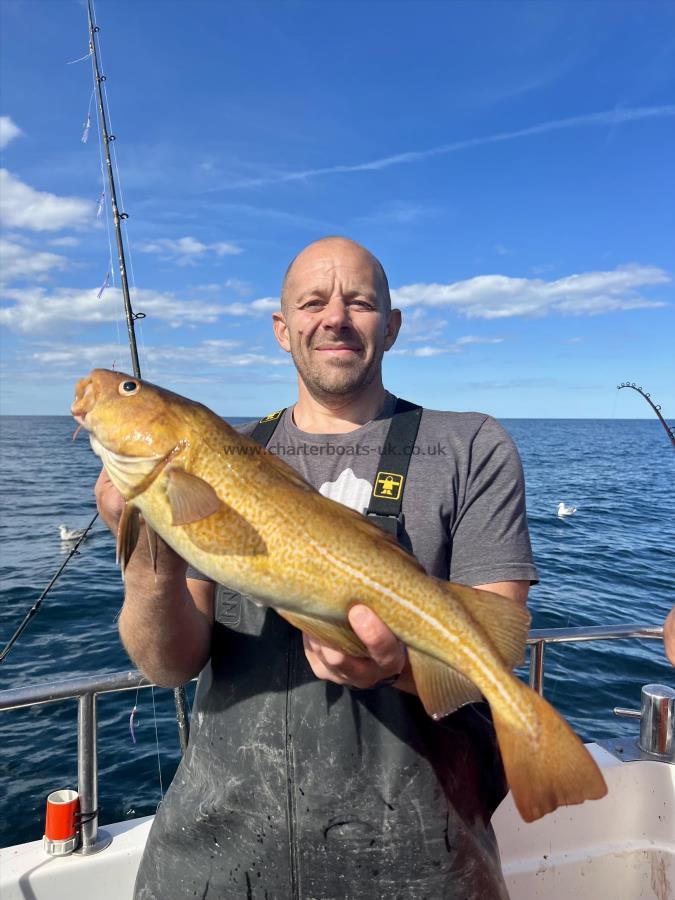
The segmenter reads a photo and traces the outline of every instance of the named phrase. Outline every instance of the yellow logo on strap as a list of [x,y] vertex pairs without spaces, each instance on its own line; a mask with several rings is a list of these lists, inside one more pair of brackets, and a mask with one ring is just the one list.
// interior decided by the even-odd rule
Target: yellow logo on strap
[[375,481],[375,486],[373,492],[373,496],[377,498],[393,500],[398,500],[402,493],[405,476],[398,474],[381,471],[378,471]]
[[262,418],[259,422],[261,424],[276,420],[283,412],[283,409],[266,416]]

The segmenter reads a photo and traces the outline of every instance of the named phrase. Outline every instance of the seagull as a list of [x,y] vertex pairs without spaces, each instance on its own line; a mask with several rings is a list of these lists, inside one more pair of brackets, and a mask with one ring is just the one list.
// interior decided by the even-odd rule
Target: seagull
[[557,514],[560,517],[564,517],[573,515],[577,510],[577,508],[573,506],[566,506],[564,502],[560,502],[558,505]]
[[86,529],[70,529],[64,524],[60,524],[59,527],[60,539],[65,542],[76,541],[82,537]]

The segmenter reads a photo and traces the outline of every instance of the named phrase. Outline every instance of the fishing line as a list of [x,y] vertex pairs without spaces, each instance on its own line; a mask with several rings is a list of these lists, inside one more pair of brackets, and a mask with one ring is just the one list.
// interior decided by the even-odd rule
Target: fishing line
[[156,750],[161,797],[160,804],[164,798],[164,794],[162,778],[161,761],[158,732],[156,708],[155,702],[154,685],[151,689],[153,709],[153,714],[155,733]]
[[81,142],[85,145],[88,141],[89,132],[91,125],[91,116],[92,102],[93,104],[95,90],[92,87],[92,91],[90,97],[87,115],[85,122],[83,126],[84,129],[81,138]]
[[[125,245],[131,283],[135,300],[138,296],[138,289],[136,285],[130,236],[129,222],[127,217],[126,222],[126,238]],[[125,209],[122,181],[119,169],[115,144],[113,143],[111,149],[111,156],[115,170],[116,182],[122,209]],[[148,363],[148,356],[144,341],[142,321],[145,317],[145,313],[137,313],[135,319],[139,324],[140,340],[144,363],[144,368]],[[102,92],[107,118],[112,133],[114,131],[105,81],[102,85]],[[100,40],[96,45],[102,69],[105,68]],[[95,16],[95,6],[92,0],[92,7]]]
[[[26,614],[21,622],[0,653],[0,664],[5,660],[12,649],[40,609],[44,601],[70,561],[78,552],[80,546],[86,538],[99,515],[97,510],[79,537],[62,563],[52,577],[47,586]],[[91,113],[96,83],[93,51],[91,46],[89,52],[79,59],[68,62],[67,64],[72,64],[92,58],[92,68],[94,72],[94,87],[90,96],[88,111],[83,133],[81,139],[83,143],[87,142],[91,121]],[[99,297],[105,287],[109,276],[106,276],[106,281],[99,292]],[[110,250],[110,271],[113,271],[112,262],[112,254]],[[100,126],[97,115],[97,125],[99,125],[99,148],[101,143],[100,132]],[[75,436],[80,431],[78,427]]]
[[[105,199],[106,193],[106,186],[105,171],[103,155],[103,138],[99,116],[97,114],[96,118],[100,163],[101,185],[101,193],[99,197],[99,205],[101,201],[101,198]],[[105,209],[104,214],[109,251],[109,256],[108,271],[112,278],[113,286],[117,288],[113,255],[112,240],[110,226],[110,214],[109,210]],[[121,338],[120,321],[123,314],[123,310],[118,303],[115,307],[116,311],[115,321],[118,351],[121,355],[124,346]],[[96,73],[93,53],[89,53],[92,58],[92,76],[95,85],[96,81]],[[100,299],[101,294],[97,295]]]
[[618,395],[614,395],[614,399],[613,400],[611,417],[612,419],[616,419],[616,410],[618,398]]
[[90,530],[98,517],[98,512],[96,512],[83,532],[72,548],[64,561],[55,573],[50,582],[25,616],[21,623],[3,649],[0,653],[0,663],[2,663],[25,630],[31,620],[38,612],[44,600],[49,593],[70,560],[77,552],[79,547],[86,538]]
[[91,56],[91,51],[88,52],[88,53],[78,59],[66,62],[67,65],[70,65],[78,63],[85,60]]
[[[126,255],[128,260],[128,264],[132,289],[134,294],[134,298],[138,298],[138,289],[136,284],[130,236],[130,226],[127,219],[126,230]],[[142,353],[144,360],[144,368],[148,366],[148,356],[144,341],[144,337],[142,321],[145,317],[145,313],[137,313],[135,317],[138,324]],[[121,205],[125,208],[122,183],[119,170],[115,146],[113,145],[111,155],[115,170]],[[107,96],[107,92],[104,84],[103,91],[107,113],[111,129],[112,125]]]
[[138,711],[137,705],[140,686],[140,684],[137,688],[134,704],[129,717],[129,731],[132,742],[136,744],[137,742],[134,729],[136,722],[136,715]]
[[[164,794],[161,765],[157,720],[154,690],[154,686],[151,687],[153,710],[153,716],[155,732],[155,742],[160,790],[160,800],[156,807],[158,808],[164,798]],[[129,718],[129,732],[132,743],[136,746],[137,742],[135,731],[135,727],[137,723],[138,705],[138,697],[141,686],[140,683],[137,687],[134,703]]]
[[[114,146],[115,136],[108,131],[109,108],[105,86],[106,75],[102,74],[99,67],[100,41],[96,38],[100,28],[96,25],[93,0],[87,0],[87,13],[94,82],[98,100],[98,114],[101,136],[100,142],[105,144],[106,167],[110,195],[110,199],[119,263],[120,280],[126,320],[130,355],[134,375],[140,379],[141,373],[135,330],[136,321],[146,317],[142,312],[134,313],[131,301],[125,257],[125,246],[128,242],[120,224],[128,218],[127,212],[120,212],[118,205],[114,169],[119,174]],[[185,688],[181,686],[174,689],[174,696],[181,748],[185,753],[189,737],[189,724],[185,712]]]

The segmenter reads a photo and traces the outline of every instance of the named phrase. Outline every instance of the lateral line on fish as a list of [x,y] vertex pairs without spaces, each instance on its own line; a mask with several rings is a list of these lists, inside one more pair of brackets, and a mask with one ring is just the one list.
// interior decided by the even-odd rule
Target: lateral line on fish
[[[282,507],[275,505],[276,514],[281,518],[302,529],[308,543],[315,548],[318,554],[347,574],[354,580],[383,593],[395,603],[421,618],[434,630],[453,644],[463,643],[460,635],[450,632],[436,619],[427,615],[418,607],[353,567],[347,562],[335,556],[326,548],[317,542],[313,535],[289,515]],[[480,656],[464,643],[463,650],[487,681],[501,697],[503,701],[526,728],[531,728],[533,723],[528,718],[511,691],[493,675],[489,666],[483,662]],[[260,494],[253,484],[233,467],[229,468],[230,473],[246,486],[249,491]],[[260,498],[270,505],[270,496]]]
[[[361,572],[354,569],[346,562],[334,556],[327,549],[316,546],[320,554],[326,558],[334,565],[346,572],[350,577],[358,579],[360,575],[361,582],[368,586],[379,590],[395,603],[423,619],[431,628],[451,643],[456,645],[462,641],[460,635],[450,632],[435,618],[427,614],[418,607],[395,592],[390,590]],[[511,695],[505,688],[492,674],[490,669],[469,646],[463,645],[464,652],[477,667],[488,681],[492,683],[505,702],[515,709]]]

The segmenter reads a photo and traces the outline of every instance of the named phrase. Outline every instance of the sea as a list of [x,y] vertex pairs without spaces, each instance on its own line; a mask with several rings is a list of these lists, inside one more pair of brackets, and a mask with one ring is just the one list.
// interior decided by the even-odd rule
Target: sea
[[[662,426],[655,420],[503,420],[520,450],[526,475],[529,526],[541,581],[529,594],[533,629],[626,624],[661,625],[675,598],[675,452]],[[0,418],[0,649],[4,646],[64,560],[73,545],[60,539],[60,525],[82,529],[96,512],[92,489],[100,467],[84,433],[73,443],[73,421],[68,417],[18,417]],[[99,520],[42,603],[41,608],[0,667],[0,690],[88,674],[129,670],[132,666],[119,642],[116,623],[124,595],[112,537]],[[98,757],[100,824],[154,813],[181,757],[171,690],[158,689],[102,696],[98,703]],[[564,714],[584,740],[637,734],[637,721],[613,716],[615,706],[639,708],[641,685],[656,681],[675,686],[675,670],[668,663],[659,640],[628,640],[551,646],[546,653],[545,696]],[[42,838],[45,801],[48,792],[77,785],[77,705],[74,699],[33,708],[0,712],[0,847]],[[570,518],[557,517],[558,502],[578,507]],[[128,723],[135,704],[135,744]]]

